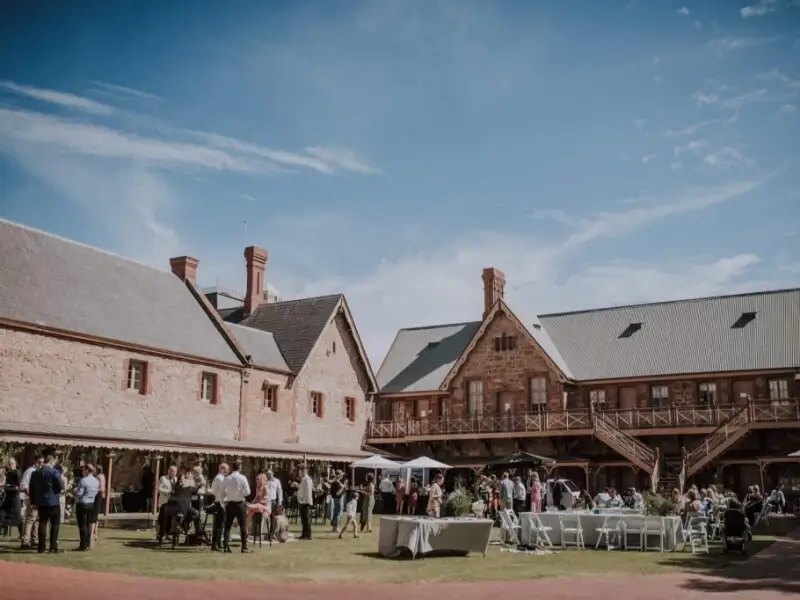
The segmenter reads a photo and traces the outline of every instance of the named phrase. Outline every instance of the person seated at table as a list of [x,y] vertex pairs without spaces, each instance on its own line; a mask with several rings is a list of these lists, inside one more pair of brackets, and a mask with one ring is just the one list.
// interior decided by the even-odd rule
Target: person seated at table
[[617,491],[614,487],[610,487],[608,491],[608,499],[606,502],[606,508],[619,508],[623,507],[623,499],[618,495]]
[[764,500],[760,492],[759,486],[753,486],[749,488],[750,492],[746,498],[743,509],[748,518],[751,526],[755,526],[757,517],[760,513],[763,507]]
[[607,504],[610,499],[609,488],[605,488],[596,495],[594,499],[594,503],[597,508],[606,508]]
[[644,506],[644,499],[641,493],[638,492],[635,487],[632,487],[627,490],[628,496],[625,506],[630,509],[639,510]]
[[202,525],[200,521],[200,512],[192,506],[193,498],[196,494],[196,488],[194,484],[194,479],[191,475],[188,468],[179,481],[168,501],[161,508],[159,512],[157,540],[161,541],[169,532],[173,519],[183,517],[178,525],[187,533],[190,525],[194,525],[195,531],[199,536],[202,530]]
[[578,500],[579,508],[590,511],[595,509],[595,503],[587,489],[582,489]]
[[683,514],[694,513],[702,513],[703,509],[702,505],[697,495],[694,490],[690,489],[687,493],[685,502],[683,508]]

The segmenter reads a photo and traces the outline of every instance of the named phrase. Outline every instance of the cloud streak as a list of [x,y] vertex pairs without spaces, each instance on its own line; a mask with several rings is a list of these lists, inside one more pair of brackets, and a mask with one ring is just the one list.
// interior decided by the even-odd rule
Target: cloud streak
[[161,102],[165,101],[162,97],[129,87],[98,81],[93,81],[92,84],[100,89],[116,94],[130,96],[142,100]]
[[52,104],[71,109],[97,115],[111,115],[115,110],[113,107],[79,96],[68,93],[22,85],[17,84],[9,81],[1,81],[0,88],[15,94],[39,101]]

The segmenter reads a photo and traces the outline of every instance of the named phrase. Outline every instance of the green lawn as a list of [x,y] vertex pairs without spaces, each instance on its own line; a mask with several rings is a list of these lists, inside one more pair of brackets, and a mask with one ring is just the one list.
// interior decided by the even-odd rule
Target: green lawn
[[[39,555],[34,552],[20,551],[16,540],[0,540],[0,560],[62,566],[80,569],[169,578],[319,581],[341,580],[387,582],[416,581],[483,581],[509,578],[523,579],[594,574],[651,574],[681,570],[711,572],[744,559],[738,555],[723,555],[719,546],[712,546],[712,556],[692,556],[688,550],[684,553],[583,551],[572,549],[545,557],[502,552],[499,546],[492,545],[487,556],[441,557],[413,560],[393,560],[381,558],[377,553],[377,530],[356,540],[351,537],[340,540],[325,527],[315,527],[314,541],[265,546],[243,556],[234,547],[234,554],[211,553],[208,549],[155,548],[152,532],[110,528],[102,530],[98,547],[89,553],[70,552],[77,544],[77,530],[70,525],[62,529],[62,547],[68,551],[60,555]],[[754,551],[762,549],[797,526],[797,519],[773,519],[768,530],[755,537]],[[298,526],[293,526],[293,531],[298,534]]]

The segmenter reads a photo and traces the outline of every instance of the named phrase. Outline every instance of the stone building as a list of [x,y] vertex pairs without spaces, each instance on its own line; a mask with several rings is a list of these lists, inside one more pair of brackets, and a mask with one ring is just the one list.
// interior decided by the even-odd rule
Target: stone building
[[478,467],[493,458],[520,450],[557,458],[559,471],[592,489],[602,486],[681,486],[687,479],[738,489],[747,484],[783,485],[800,493],[800,458],[787,456],[800,447],[800,289],[787,290],[543,315],[534,323],[523,323],[504,300],[505,275],[496,269],[484,269],[484,318],[474,322],[400,329],[378,372],[380,391],[367,435],[368,443],[398,454],[429,454],[455,465]]
[[245,250],[248,295],[235,313],[248,316],[236,324],[226,322],[196,283],[198,260],[186,256],[170,259],[171,273],[43,232],[0,219],[0,442],[47,444],[120,450],[156,455],[160,453],[347,461],[365,454],[360,450],[376,382],[344,295],[266,303],[265,268],[268,253],[254,246]]

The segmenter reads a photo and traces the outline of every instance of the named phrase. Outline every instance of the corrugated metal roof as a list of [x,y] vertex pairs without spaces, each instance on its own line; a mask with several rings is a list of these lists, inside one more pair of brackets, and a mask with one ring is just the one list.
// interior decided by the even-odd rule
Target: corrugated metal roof
[[564,358],[538,319],[536,319],[529,325],[524,323],[526,328],[542,349],[550,358],[567,378],[573,378],[572,372]]
[[403,329],[398,332],[377,374],[378,385],[381,392],[388,393],[437,390],[482,323],[480,320],[474,322]]
[[[539,319],[578,380],[594,380],[725,371],[762,370],[800,367],[800,288],[739,295],[694,299],[566,313],[540,315]],[[742,328],[731,327],[746,312],[756,312],[755,319]],[[626,338],[619,337],[632,323],[640,323],[642,328]]]
[[225,323],[241,346],[245,354],[250,356],[254,365],[282,371],[291,371],[284,359],[272,333],[233,323]]
[[183,282],[169,272],[156,269],[104,251],[8,221],[0,220],[0,317],[190,355],[232,363],[241,362]]

